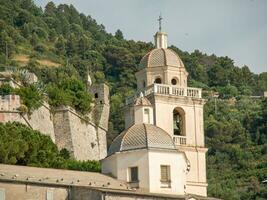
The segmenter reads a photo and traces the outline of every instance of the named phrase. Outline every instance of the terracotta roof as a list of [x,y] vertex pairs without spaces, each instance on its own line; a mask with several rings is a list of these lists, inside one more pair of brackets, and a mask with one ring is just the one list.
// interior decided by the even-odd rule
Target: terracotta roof
[[120,135],[115,138],[110,147],[107,155],[111,155],[117,152],[119,152],[138,149],[147,149],[152,148],[165,149],[174,150],[176,151],[175,145],[170,135],[162,129],[158,127],[151,124],[136,124],[121,133]]

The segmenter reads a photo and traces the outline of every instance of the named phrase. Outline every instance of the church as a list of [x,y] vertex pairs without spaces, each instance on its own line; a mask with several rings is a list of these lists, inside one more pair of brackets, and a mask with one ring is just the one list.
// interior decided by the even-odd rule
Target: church
[[101,160],[102,173],[40,168],[0,164],[0,199],[27,199],[31,198],[47,200],[83,199],[94,200],[164,200],[168,199],[185,200],[210,200],[215,198],[207,197],[206,162],[206,156],[207,148],[205,148],[204,139],[203,107],[206,101],[202,97],[202,89],[187,87],[188,72],[179,56],[167,46],[167,34],[161,30],[161,25],[159,30],[154,36],[156,46],[141,59],[139,69],[136,73],[137,85],[137,90],[135,95],[126,99],[124,108],[125,118],[125,130],[114,139],[110,146],[106,157]]
[[155,44],[155,48],[146,54],[141,60],[138,71],[135,75],[137,80],[137,91],[136,95],[130,98],[126,99],[125,116],[125,129],[112,143],[108,151],[108,155],[102,162],[102,172],[105,174],[110,174],[118,179],[128,182],[132,187],[154,193],[173,194],[179,195],[192,194],[203,196],[207,196],[206,165],[206,155],[207,149],[204,144],[204,135],[203,108],[205,101],[201,95],[201,89],[187,87],[187,80],[188,74],[180,57],[172,50],[167,47],[167,34],[160,29],[154,36]]

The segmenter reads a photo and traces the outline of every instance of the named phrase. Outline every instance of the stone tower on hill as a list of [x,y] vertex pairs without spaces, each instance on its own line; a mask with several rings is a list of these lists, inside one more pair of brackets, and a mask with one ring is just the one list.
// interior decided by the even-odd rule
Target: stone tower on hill
[[[106,134],[108,129],[109,111],[109,89],[107,85],[103,84],[88,84],[88,92],[92,93],[95,101],[91,112],[86,116],[81,115],[73,109],[69,107],[60,107],[52,111],[47,103],[44,103],[41,107],[36,110],[34,110],[30,116],[23,114],[20,109],[22,105],[19,95],[12,95],[0,96],[1,99],[0,104],[0,122],[20,122],[44,134],[49,136],[59,149],[67,149],[70,153],[72,157],[78,160],[99,160],[104,158],[107,154],[107,149]],[[7,83],[14,87],[21,87],[20,83],[15,81],[5,74],[4,73],[0,80],[0,84]]]

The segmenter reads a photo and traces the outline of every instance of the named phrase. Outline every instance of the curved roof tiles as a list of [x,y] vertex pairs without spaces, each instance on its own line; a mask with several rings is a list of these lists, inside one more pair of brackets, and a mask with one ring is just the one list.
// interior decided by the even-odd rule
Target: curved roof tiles
[[108,152],[108,156],[118,152],[133,150],[140,149],[149,149],[153,148],[162,149],[176,150],[175,145],[170,135],[162,129],[151,124],[136,124],[121,133],[120,135],[115,138],[110,147]]
[[158,49],[154,49],[147,53],[141,60],[139,66],[139,68],[153,67],[164,66],[185,67],[182,61],[178,55],[172,50],[171,49],[157,48]]

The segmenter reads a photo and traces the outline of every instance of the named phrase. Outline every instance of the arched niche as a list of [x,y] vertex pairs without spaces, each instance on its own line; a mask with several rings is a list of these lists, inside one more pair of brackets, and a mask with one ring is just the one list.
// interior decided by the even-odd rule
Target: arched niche
[[185,113],[183,109],[179,107],[176,107],[173,111],[173,134],[175,135],[182,136],[186,136],[185,123],[186,123],[185,118]]
[[171,80],[171,84],[175,86],[177,86],[179,83],[179,79],[177,77],[173,77]]
[[162,80],[161,77],[156,77],[154,81],[154,83],[158,84],[162,84]]

